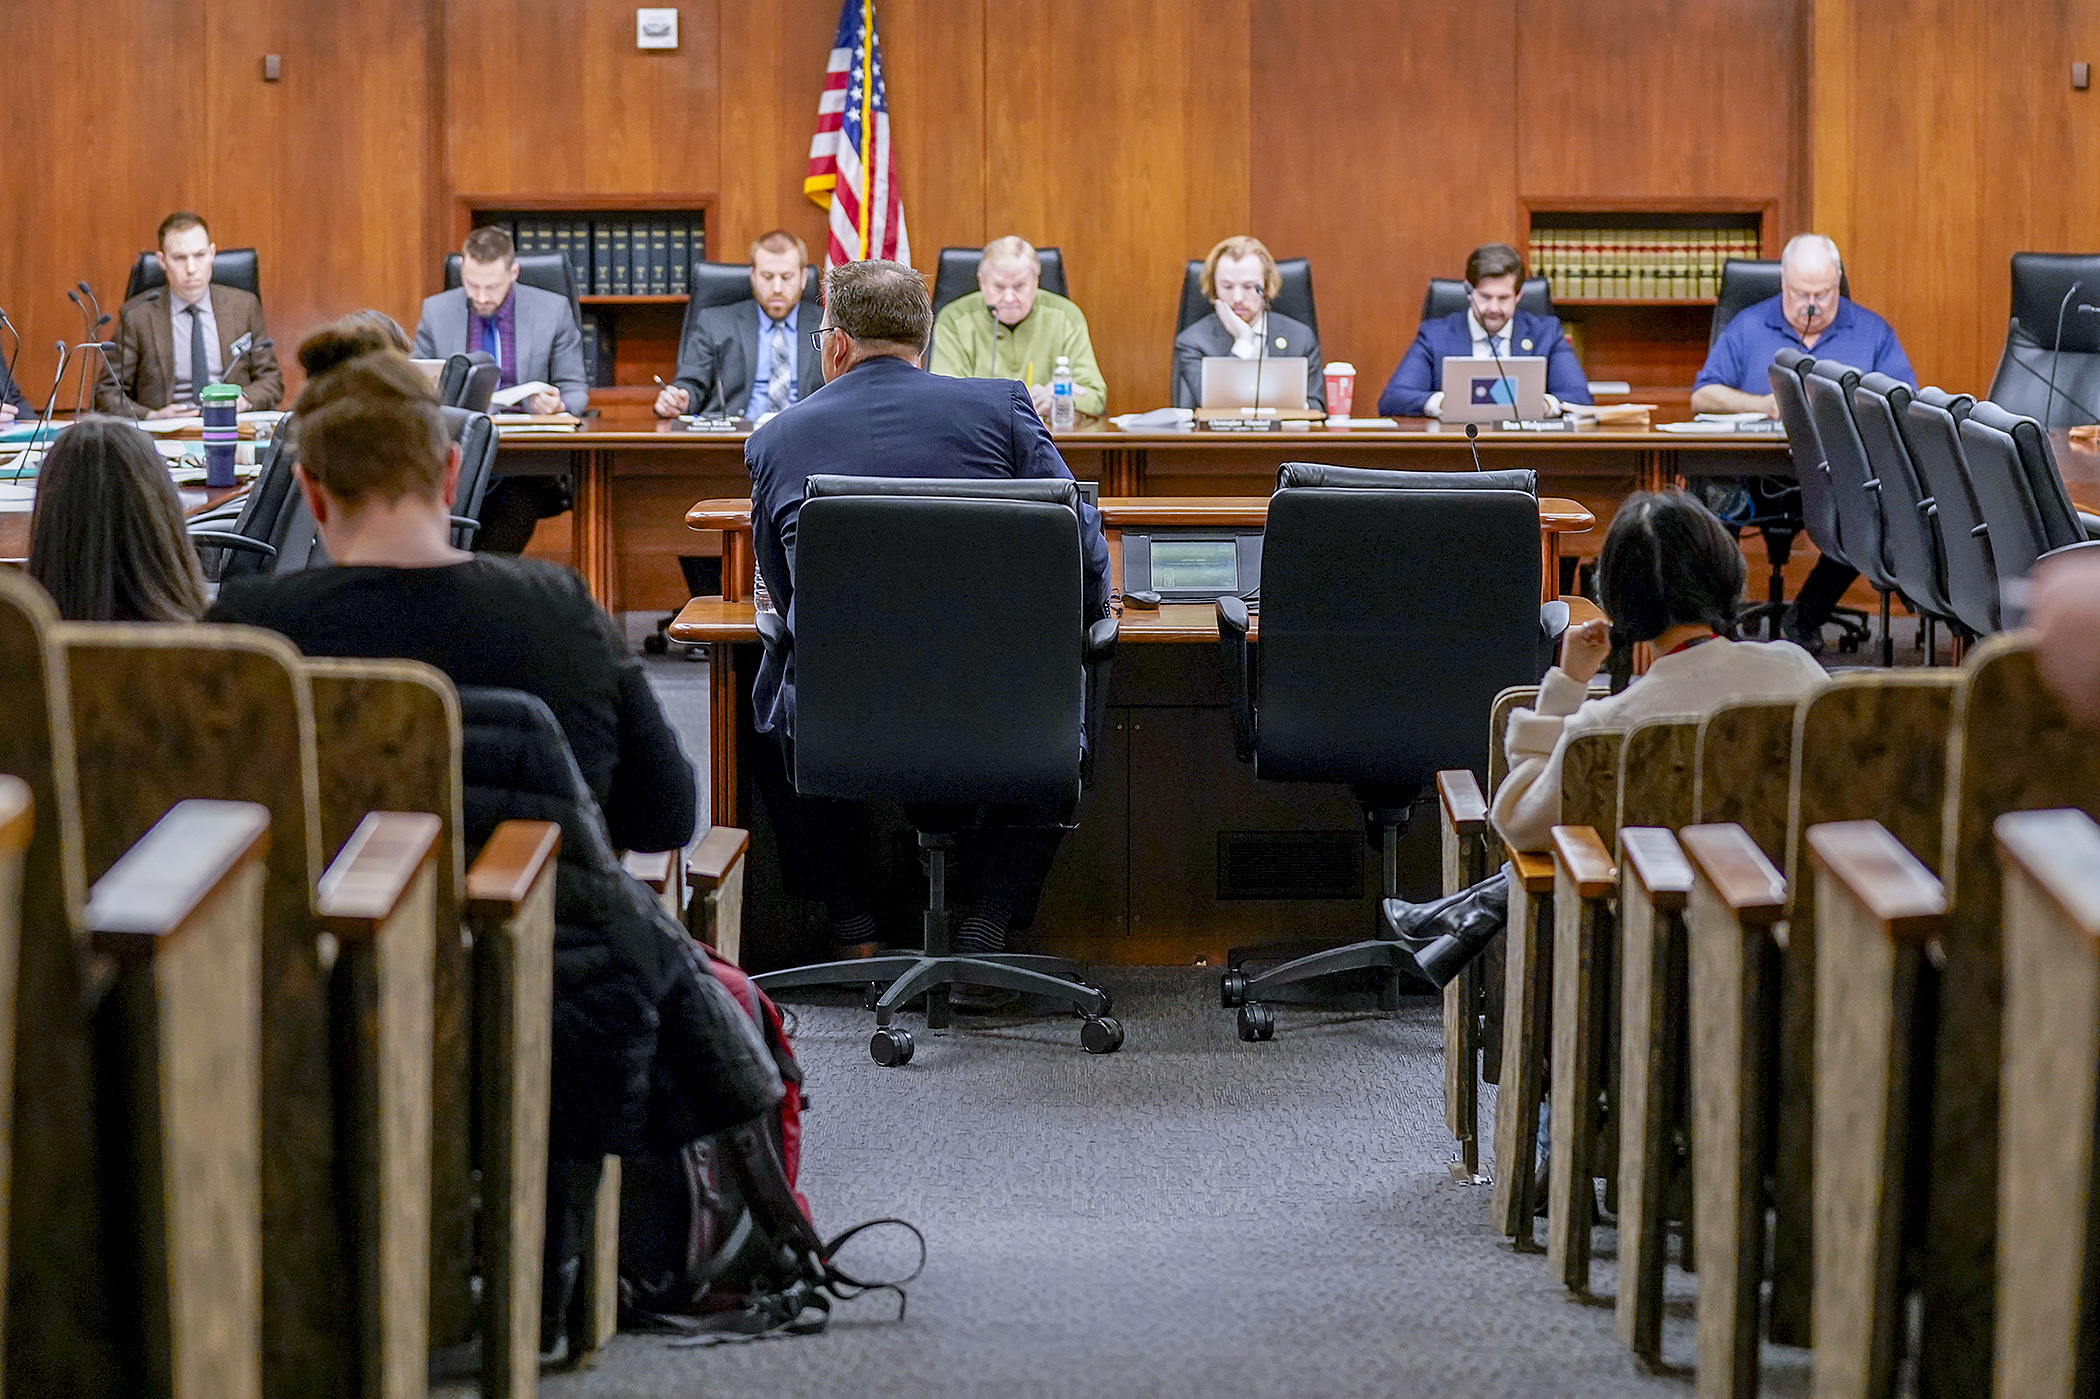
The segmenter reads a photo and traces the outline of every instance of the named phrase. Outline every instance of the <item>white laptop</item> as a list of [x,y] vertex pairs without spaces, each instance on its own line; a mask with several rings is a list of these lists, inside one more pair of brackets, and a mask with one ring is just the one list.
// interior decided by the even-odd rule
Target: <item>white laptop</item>
[[1199,388],[1199,407],[1206,410],[1266,409],[1272,412],[1301,413],[1306,410],[1309,361],[1305,356],[1246,359],[1229,356],[1206,356],[1202,361]]
[[445,359],[429,359],[415,358],[409,362],[428,379],[433,388],[437,387],[446,363]]
[[1546,358],[1537,356],[1514,356],[1497,359],[1490,357],[1447,357],[1443,364],[1441,420],[1450,423],[1483,423],[1544,418]]

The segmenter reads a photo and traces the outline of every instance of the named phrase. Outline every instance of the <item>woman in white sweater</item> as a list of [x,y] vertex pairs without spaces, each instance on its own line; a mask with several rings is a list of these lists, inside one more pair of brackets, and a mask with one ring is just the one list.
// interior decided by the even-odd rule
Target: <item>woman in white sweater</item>
[[[1573,626],[1564,636],[1560,664],[1546,673],[1535,708],[1512,711],[1505,742],[1510,771],[1493,796],[1492,820],[1507,843],[1520,850],[1544,850],[1560,817],[1563,757],[1569,740],[1584,733],[1624,730],[1649,717],[1699,718],[1730,702],[1795,700],[1827,682],[1826,673],[1806,651],[1790,642],[1740,642],[1729,639],[1746,569],[1736,540],[1704,506],[1681,490],[1635,494],[1620,508],[1607,534],[1597,569],[1598,601],[1612,621]],[[1441,986],[1456,976],[1505,925],[1511,872],[1505,871],[1461,893],[1421,905],[1387,899],[1384,918],[1430,980]],[[1622,642],[1650,642],[1655,658],[1647,673],[1616,695],[1590,698],[1587,687],[1607,656],[1614,635]]]

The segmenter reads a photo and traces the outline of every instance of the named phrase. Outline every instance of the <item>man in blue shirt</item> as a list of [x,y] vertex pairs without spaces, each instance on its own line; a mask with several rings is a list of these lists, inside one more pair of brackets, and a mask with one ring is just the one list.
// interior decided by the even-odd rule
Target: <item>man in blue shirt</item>
[[1388,416],[1441,416],[1443,363],[1447,357],[1543,357],[1547,361],[1545,412],[1556,417],[1564,404],[1591,404],[1586,378],[1557,318],[1539,315],[1518,307],[1525,270],[1520,254],[1508,244],[1492,243],[1474,249],[1466,264],[1467,309],[1424,323],[1378,400],[1378,413]]
[[798,402],[823,382],[818,357],[805,341],[816,325],[801,323],[799,314],[808,274],[806,247],[801,239],[783,229],[762,235],[750,248],[752,298],[721,306],[704,308],[692,317],[679,352],[676,378],[656,396],[654,411],[665,419],[687,413],[757,419]]
[[[1781,294],[1744,309],[1723,328],[1695,381],[1690,407],[1704,413],[1760,413],[1776,420],[1780,413],[1770,388],[1769,367],[1780,348],[1792,348],[1869,372],[1880,372],[1915,388],[1916,376],[1892,328],[1881,317],[1841,296],[1842,264],[1836,244],[1822,235],[1803,233],[1788,241],[1781,258]],[[1811,571],[1783,625],[1785,635],[1813,652],[1822,650],[1821,630],[1858,573],[1824,556]]]

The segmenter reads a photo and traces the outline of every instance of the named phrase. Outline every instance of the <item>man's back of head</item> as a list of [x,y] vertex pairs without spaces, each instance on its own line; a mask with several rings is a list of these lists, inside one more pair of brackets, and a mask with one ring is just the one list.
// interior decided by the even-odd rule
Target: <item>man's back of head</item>
[[890,261],[874,260],[841,264],[825,273],[826,323],[853,342],[862,358],[884,355],[915,358],[922,353],[933,324],[930,296],[923,276],[907,265]]

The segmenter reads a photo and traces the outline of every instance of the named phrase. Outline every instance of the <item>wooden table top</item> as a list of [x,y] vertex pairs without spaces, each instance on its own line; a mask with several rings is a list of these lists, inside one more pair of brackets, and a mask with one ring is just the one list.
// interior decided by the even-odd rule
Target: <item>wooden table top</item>
[[[28,490],[9,490],[7,481],[0,480],[0,565],[24,566],[27,559],[34,494]],[[213,490],[200,487],[178,487],[178,494],[185,516],[193,516],[246,492],[251,483],[241,481],[233,487]],[[22,483],[23,487],[33,487],[34,477]]]
[[[1188,528],[1255,528],[1265,525],[1269,497],[1198,497],[1144,496],[1100,498],[1099,506],[1104,530],[1126,530],[1143,527]],[[750,502],[746,497],[700,500],[687,511],[686,524],[693,529],[742,533],[750,531]],[[1539,501],[1541,529],[1549,533],[1580,533],[1595,527],[1595,515],[1576,500],[1543,496]]]

